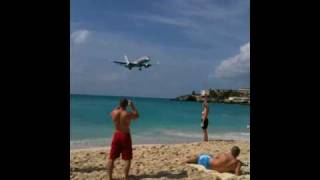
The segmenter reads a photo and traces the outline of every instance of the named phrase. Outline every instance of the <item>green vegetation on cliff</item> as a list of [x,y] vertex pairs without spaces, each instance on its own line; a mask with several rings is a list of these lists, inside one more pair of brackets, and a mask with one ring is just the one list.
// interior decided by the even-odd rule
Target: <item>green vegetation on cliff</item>
[[249,89],[229,90],[224,90],[218,89],[214,90],[212,89],[208,89],[210,90],[206,90],[202,93],[203,95],[197,94],[196,93],[195,91],[192,91],[191,95],[186,95],[180,96],[174,99],[174,100],[185,101],[200,101],[200,102],[204,100],[204,94],[205,94],[209,102],[214,102],[229,103],[233,103],[250,104],[250,91]]

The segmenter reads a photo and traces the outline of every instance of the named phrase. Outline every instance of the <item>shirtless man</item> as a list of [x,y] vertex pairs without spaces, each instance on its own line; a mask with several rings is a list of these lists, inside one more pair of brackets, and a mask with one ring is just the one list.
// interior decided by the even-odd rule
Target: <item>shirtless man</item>
[[212,169],[217,171],[221,173],[225,172],[234,173],[237,175],[241,175],[241,173],[240,169],[243,163],[239,160],[237,158],[240,153],[240,151],[239,147],[235,146],[233,146],[230,152],[218,154],[218,155],[214,157],[209,155],[203,154],[194,157],[184,162],[185,163],[191,163],[203,165],[207,169]]
[[[122,99],[119,106],[111,112],[111,116],[114,124],[115,126],[115,130],[112,141],[109,159],[107,164],[107,168],[109,179],[112,180],[112,173],[114,166],[114,162],[119,156],[120,158],[120,154],[122,155],[122,159],[125,160],[125,167],[124,171],[125,175],[125,179],[127,180],[131,163],[132,155],[132,144],[130,132],[130,124],[131,120],[138,119],[139,115],[137,110],[131,101],[126,99]],[[127,112],[127,106],[131,107],[131,112]]]

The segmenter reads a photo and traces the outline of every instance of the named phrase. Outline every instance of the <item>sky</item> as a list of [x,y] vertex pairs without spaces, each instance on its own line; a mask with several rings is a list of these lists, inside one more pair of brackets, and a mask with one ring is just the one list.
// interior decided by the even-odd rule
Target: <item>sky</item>
[[[171,98],[182,95],[189,94],[193,91],[199,92],[203,89],[234,89],[250,87],[250,0],[164,0],[160,1],[144,0],[131,1],[127,0],[71,0],[70,39],[70,88],[71,94],[81,94],[150,97]],[[114,60],[123,60],[126,53],[130,61],[146,55],[151,57],[151,67],[140,71],[134,67],[131,71],[119,65],[113,63]]]

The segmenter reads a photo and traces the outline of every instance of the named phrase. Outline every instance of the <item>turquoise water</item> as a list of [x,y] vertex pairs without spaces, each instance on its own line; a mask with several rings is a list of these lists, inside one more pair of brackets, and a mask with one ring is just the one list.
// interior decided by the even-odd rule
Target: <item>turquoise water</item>
[[[202,107],[201,103],[195,102],[169,101],[169,99],[149,98],[127,97],[134,102],[139,112],[140,116],[138,120],[131,123],[132,140],[134,144],[148,144],[185,142],[202,141],[202,132],[200,126],[200,122]],[[71,95],[71,117],[71,140],[70,144],[72,148],[93,146],[104,146],[109,145],[112,135],[114,129],[110,115],[111,110],[118,105],[120,97],[105,96]],[[246,105],[226,104],[210,103],[209,124],[208,129],[209,135],[209,139],[240,139],[249,140],[250,136],[250,131],[246,128],[250,120],[250,106]]]

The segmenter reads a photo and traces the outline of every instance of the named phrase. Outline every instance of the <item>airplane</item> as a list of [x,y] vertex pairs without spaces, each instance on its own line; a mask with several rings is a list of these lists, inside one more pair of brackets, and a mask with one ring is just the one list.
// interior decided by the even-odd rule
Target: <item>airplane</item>
[[122,65],[130,70],[134,67],[138,67],[141,72],[142,68],[143,67],[147,68],[151,66],[150,62],[149,64],[148,62],[152,59],[148,56],[144,56],[132,62],[129,61],[127,56],[125,54],[124,56],[124,60],[126,61],[112,61],[117,64]]

